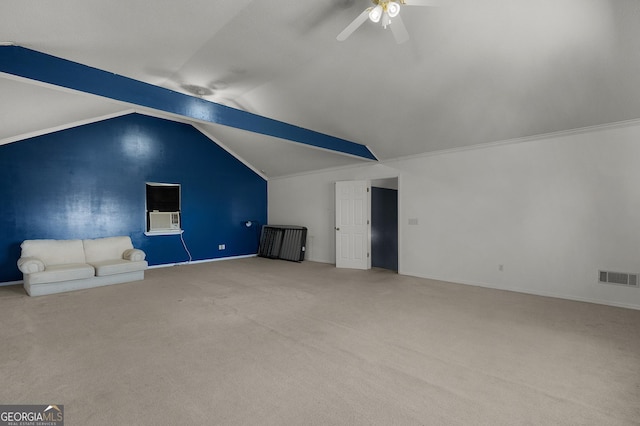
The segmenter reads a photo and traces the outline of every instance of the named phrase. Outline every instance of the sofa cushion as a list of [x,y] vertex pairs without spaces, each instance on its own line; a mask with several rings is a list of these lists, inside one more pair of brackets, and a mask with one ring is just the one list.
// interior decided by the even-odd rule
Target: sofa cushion
[[25,240],[21,245],[21,257],[37,258],[43,262],[45,266],[76,263],[84,263],[86,262],[83,244],[82,240],[50,240],[42,239],[40,240]]
[[94,268],[90,265],[83,263],[68,263],[70,264],[54,265],[50,265],[46,266],[45,270],[41,272],[36,272],[24,275],[25,283],[32,284],[39,284],[53,282],[57,282],[94,277],[95,273]]
[[130,237],[126,236],[120,236],[118,237],[112,237],[93,239],[87,239],[83,240],[84,249],[86,258],[86,262],[90,263],[101,262],[106,260],[123,259],[123,255],[124,251],[133,248]]
[[92,262],[91,264],[95,269],[95,276],[104,276],[137,271],[142,271],[146,270],[148,265],[146,261],[132,261],[120,259],[115,259],[111,260],[107,260],[96,262]]

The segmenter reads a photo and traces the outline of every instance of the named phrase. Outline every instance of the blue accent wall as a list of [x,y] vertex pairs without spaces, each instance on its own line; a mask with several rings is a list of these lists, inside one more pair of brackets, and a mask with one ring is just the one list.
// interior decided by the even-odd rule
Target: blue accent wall
[[[0,282],[15,281],[23,278],[15,263],[20,255],[20,243],[26,239],[79,239],[123,235],[130,235],[135,247],[145,251],[150,265],[184,262],[189,258],[178,235],[145,236],[145,182],[181,183],[181,197],[183,237],[194,261],[256,253],[258,242],[255,231],[243,225],[249,219],[262,223],[267,221],[267,182],[192,126],[137,114],[115,118],[0,146]],[[218,250],[218,244],[226,244],[226,250]]]

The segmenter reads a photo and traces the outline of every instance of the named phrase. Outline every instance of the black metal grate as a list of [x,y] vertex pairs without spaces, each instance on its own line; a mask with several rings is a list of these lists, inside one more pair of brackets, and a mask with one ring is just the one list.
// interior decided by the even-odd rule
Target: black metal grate
[[627,286],[632,287],[638,287],[638,274],[633,274],[617,272],[605,271],[599,271],[599,282],[604,283],[614,284]]
[[262,228],[258,256],[267,258],[288,260],[298,262],[303,261],[306,248],[306,242],[307,228],[298,226],[264,225]]

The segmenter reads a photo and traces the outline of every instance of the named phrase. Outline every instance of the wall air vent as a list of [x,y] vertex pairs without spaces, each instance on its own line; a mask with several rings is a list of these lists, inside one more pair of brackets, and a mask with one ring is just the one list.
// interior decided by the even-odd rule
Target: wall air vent
[[618,272],[604,271],[599,271],[599,282],[603,283],[621,285],[631,287],[639,287],[639,274],[634,274]]

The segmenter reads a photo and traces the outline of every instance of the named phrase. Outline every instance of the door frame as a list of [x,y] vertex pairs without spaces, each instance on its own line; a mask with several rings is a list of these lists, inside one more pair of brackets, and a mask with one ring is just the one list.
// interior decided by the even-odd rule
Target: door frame
[[[356,179],[343,179],[334,181],[334,192],[333,199],[335,203],[335,182],[354,180],[364,180],[368,181],[370,187],[374,185],[380,186],[382,182],[396,181],[397,187],[398,195],[397,210],[398,208],[398,270],[398,274],[403,274],[403,227],[403,219],[402,186],[402,176],[398,174],[396,175],[390,175]],[[369,201],[368,214],[369,228],[367,234],[369,251],[368,268],[371,269],[371,208],[370,201],[371,193],[369,193]],[[334,251],[336,246],[336,234],[335,227],[336,229],[335,219],[337,206],[334,204],[334,225],[332,229],[332,233],[334,238]],[[337,258],[337,251],[334,255],[334,262]]]

